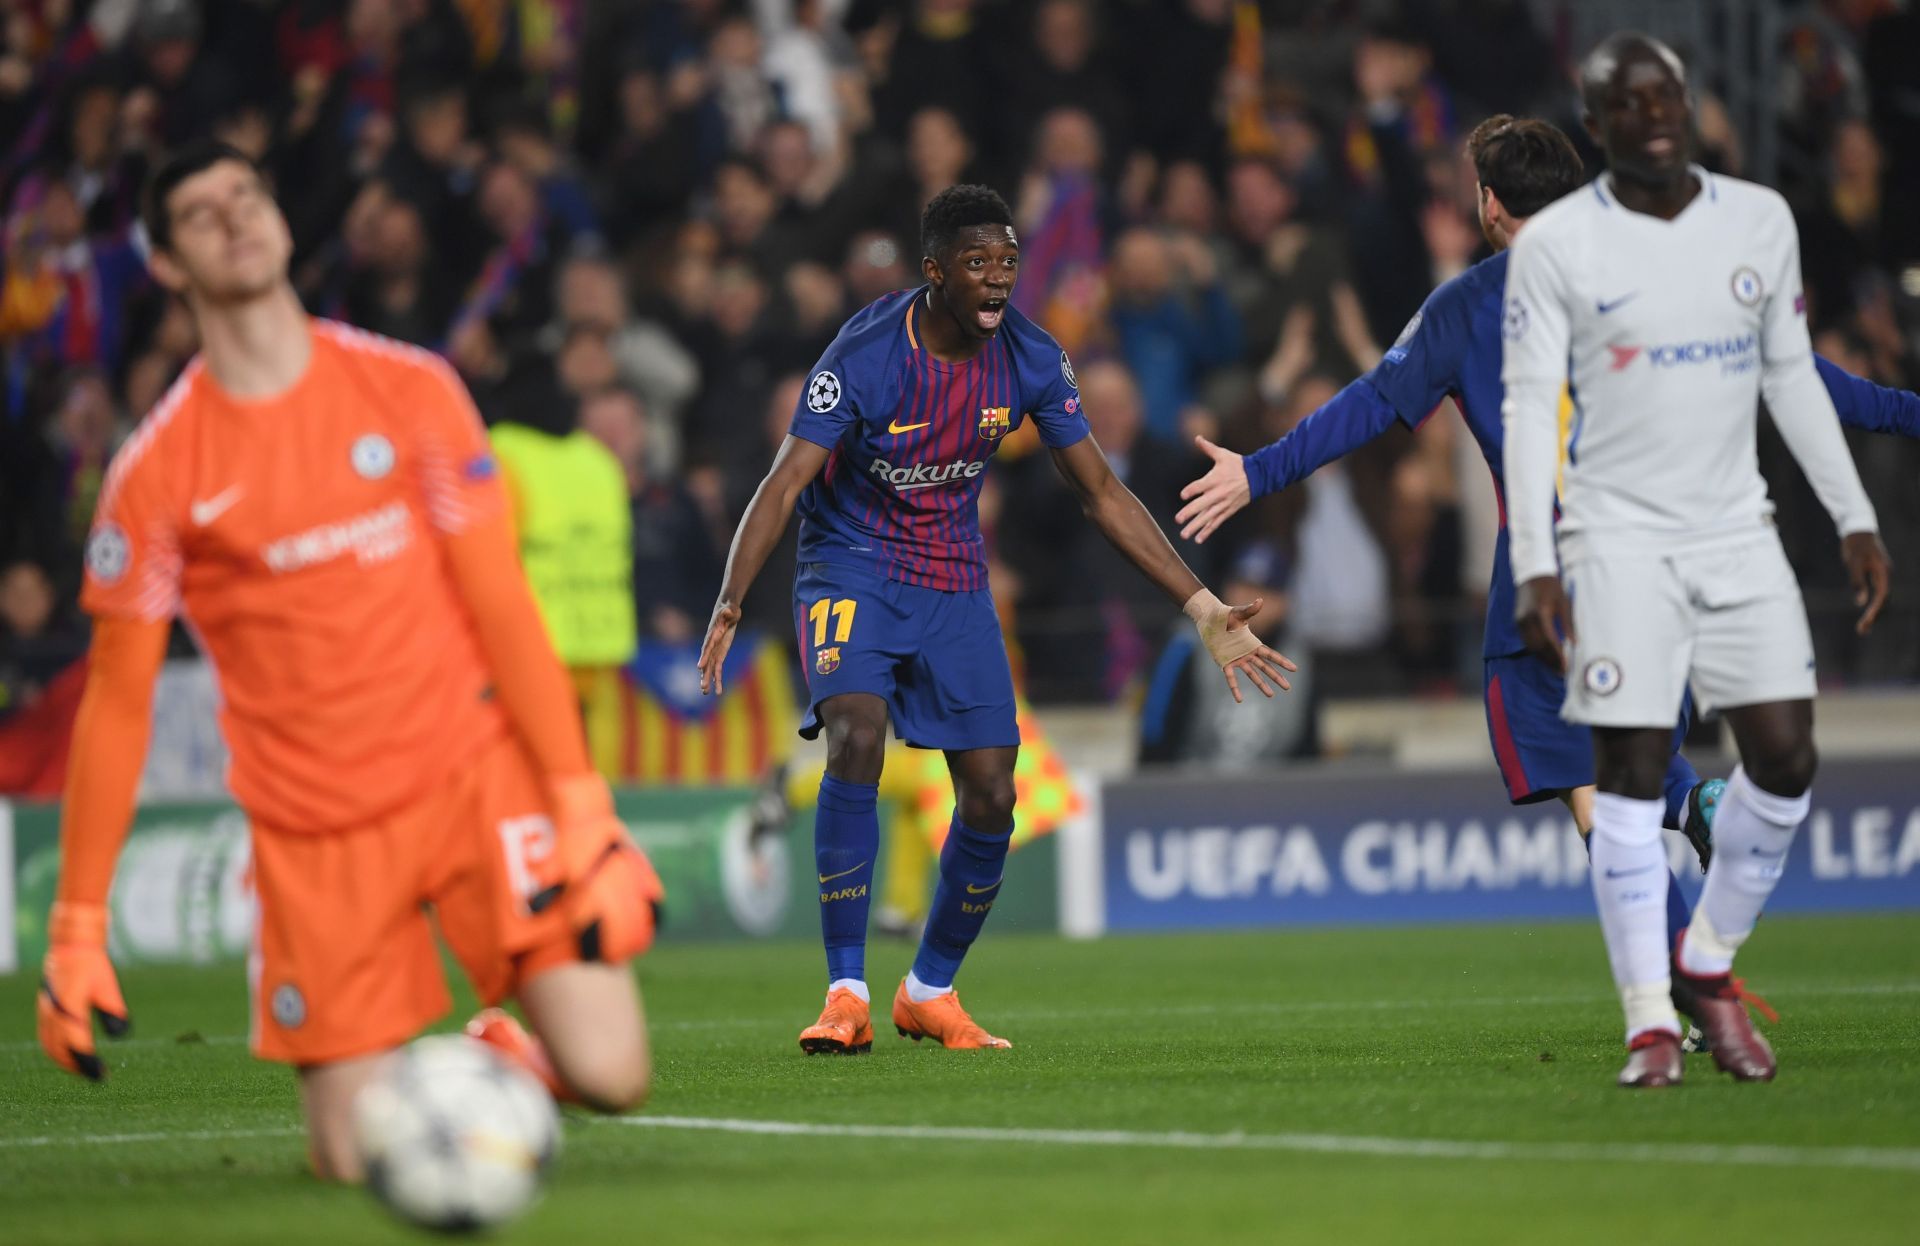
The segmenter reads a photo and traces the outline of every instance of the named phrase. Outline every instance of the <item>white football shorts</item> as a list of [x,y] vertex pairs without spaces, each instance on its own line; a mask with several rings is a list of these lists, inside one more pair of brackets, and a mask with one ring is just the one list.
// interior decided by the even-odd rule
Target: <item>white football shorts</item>
[[1772,523],[1712,542],[1664,543],[1643,534],[1624,535],[1584,532],[1561,537],[1562,580],[1571,599],[1577,640],[1570,651],[1563,719],[1585,725],[1670,728],[1677,722],[1683,693],[1691,682],[1697,712],[1771,702],[1812,699],[1817,685],[1810,630],[1799,586]]

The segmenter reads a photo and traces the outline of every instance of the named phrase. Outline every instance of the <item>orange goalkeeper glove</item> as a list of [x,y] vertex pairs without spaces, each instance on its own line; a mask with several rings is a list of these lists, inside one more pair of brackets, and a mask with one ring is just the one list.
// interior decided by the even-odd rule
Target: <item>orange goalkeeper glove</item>
[[556,830],[555,879],[532,898],[529,906],[537,913],[559,902],[577,940],[582,960],[619,964],[644,953],[652,944],[664,891],[656,872],[613,811],[611,794],[603,778],[590,774],[552,781]]
[[37,1001],[38,1037],[43,1049],[58,1066],[96,1081],[106,1080],[106,1067],[96,1051],[93,1024],[96,1015],[109,1038],[121,1038],[131,1031],[131,1018],[106,950],[107,910],[103,905],[55,902],[49,920],[49,946]]

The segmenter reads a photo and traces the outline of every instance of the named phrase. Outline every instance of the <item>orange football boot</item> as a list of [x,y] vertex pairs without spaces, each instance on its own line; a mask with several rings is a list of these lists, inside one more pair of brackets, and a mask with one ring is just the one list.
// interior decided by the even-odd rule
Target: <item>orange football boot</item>
[[522,1026],[515,1017],[502,1009],[495,1007],[482,1010],[465,1027],[466,1035],[490,1046],[509,1061],[534,1075],[558,1102],[577,1105],[582,1102],[560,1079],[542,1042]]
[[899,1034],[917,1042],[924,1038],[932,1037],[949,1049],[1010,1049],[1012,1045],[1008,1040],[990,1034],[976,1023],[959,1003],[957,992],[949,991],[921,1004],[910,1000],[904,978],[894,998],[892,1017]]
[[869,1003],[845,987],[830,991],[819,1019],[801,1032],[798,1042],[806,1054],[858,1054],[870,1052],[873,1040]]

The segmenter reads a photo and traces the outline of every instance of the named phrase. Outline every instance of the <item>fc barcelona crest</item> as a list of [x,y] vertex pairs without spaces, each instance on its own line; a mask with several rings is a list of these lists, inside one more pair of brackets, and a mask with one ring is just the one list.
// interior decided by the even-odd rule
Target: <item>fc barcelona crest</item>
[[840,650],[838,646],[820,648],[816,653],[815,666],[816,672],[821,675],[832,674],[840,665]]
[[978,427],[979,437],[991,441],[996,441],[1007,433],[1011,428],[1010,414],[1011,408],[1006,406],[981,408],[981,416]]

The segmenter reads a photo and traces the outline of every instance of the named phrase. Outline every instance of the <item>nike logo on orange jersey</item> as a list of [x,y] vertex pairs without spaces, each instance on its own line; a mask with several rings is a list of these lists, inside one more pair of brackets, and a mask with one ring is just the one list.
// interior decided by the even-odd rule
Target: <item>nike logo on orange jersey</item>
[[896,419],[890,422],[887,431],[891,434],[900,434],[929,426],[932,420],[910,425],[900,426]]
[[865,867],[869,862],[863,861],[847,870],[832,874],[822,874],[818,876],[819,883],[823,884],[851,874]]
[[211,523],[240,500],[244,492],[244,486],[234,485],[205,500],[194,500],[190,506],[190,517],[194,525],[203,527]]

